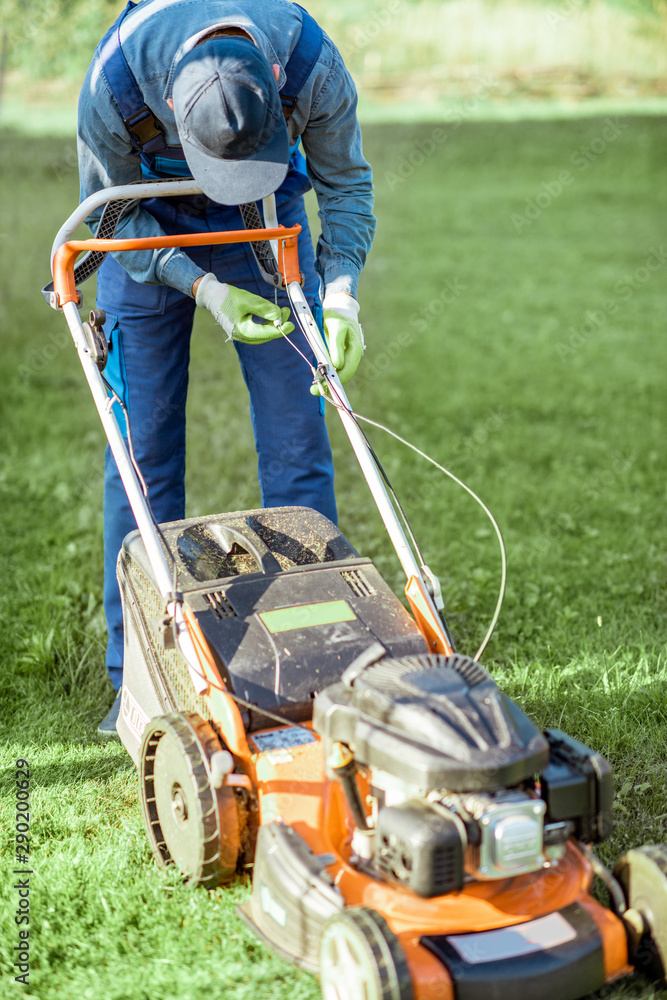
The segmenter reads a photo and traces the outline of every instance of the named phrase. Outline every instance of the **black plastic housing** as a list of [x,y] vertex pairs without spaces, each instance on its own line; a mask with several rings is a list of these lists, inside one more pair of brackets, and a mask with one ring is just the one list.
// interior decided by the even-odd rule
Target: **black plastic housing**
[[613,787],[612,769],[606,759],[560,730],[550,729],[545,732],[550,748],[550,761],[541,774],[542,796],[547,804],[546,822],[556,822],[569,820],[575,823],[575,835],[579,840],[589,843],[599,842],[608,837],[612,829]]
[[538,773],[548,764],[548,742],[517,705],[501,692],[489,674],[476,662],[462,655],[442,656],[428,654],[387,659],[368,667],[348,681],[330,685],[316,697],[312,723],[323,738],[327,757],[335,741],[348,745],[359,763],[387,772],[414,787],[427,790],[444,788],[454,791],[492,791],[517,785]]
[[322,930],[327,919],[344,908],[344,899],[325,866],[335,860],[333,856],[315,856],[306,843],[294,829],[279,822],[271,822],[259,828],[254,867],[252,896],[248,901],[239,905],[236,910],[254,932],[283,957],[309,972],[317,972],[319,965],[319,943]]
[[[514,945],[513,928],[509,927],[481,934],[424,936],[419,940],[447,969],[453,981],[456,1000],[577,1000],[601,988],[605,983],[604,950],[599,928],[585,908],[577,902],[557,912],[558,916],[569,924],[574,932],[572,939],[557,946],[538,946],[528,953],[510,954]],[[463,958],[455,945],[463,936],[476,941],[478,953],[472,962]],[[495,953],[506,951],[503,957],[487,958],[483,952],[493,938],[499,938],[504,944],[492,948]]]
[[380,810],[377,824],[375,865],[382,874],[406,886],[422,897],[429,898],[460,890],[463,885],[464,863],[464,845],[459,828],[454,818],[434,809],[422,800],[414,799],[396,806],[387,806]]
[[[330,520],[308,508],[290,507],[228,513],[162,524],[162,535],[176,560],[178,586],[206,639],[227,689],[257,707],[241,713],[247,731],[253,732],[272,724],[262,709],[277,713],[296,723],[311,718],[315,692],[340,679],[346,668],[376,643],[392,657],[425,651],[428,647],[416,624],[369,560],[361,557]],[[160,595],[139,532],[126,536],[117,566],[125,624],[124,705],[119,725],[121,740],[137,762],[143,726],[148,719],[174,710],[193,712],[210,721],[210,701],[196,693],[184,659],[175,648]],[[299,616],[303,610],[317,611],[319,606],[340,612],[315,623]],[[267,614],[289,611],[292,621],[278,628],[267,624]]]

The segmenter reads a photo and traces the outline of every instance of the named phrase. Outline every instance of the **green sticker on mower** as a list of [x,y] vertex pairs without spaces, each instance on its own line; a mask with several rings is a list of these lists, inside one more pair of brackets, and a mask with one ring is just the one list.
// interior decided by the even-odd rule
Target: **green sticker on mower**
[[320,626],[356,620],[356,615],[346,601],[342,600],[333,601],[297,606],[259,613],[261,619],[271,633],[278,633],[291,630]]

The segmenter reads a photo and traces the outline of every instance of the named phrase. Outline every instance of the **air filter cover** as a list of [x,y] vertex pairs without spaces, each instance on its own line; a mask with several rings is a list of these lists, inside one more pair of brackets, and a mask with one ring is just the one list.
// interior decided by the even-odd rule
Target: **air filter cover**
[[384,771],[418,788],[444,788],[454,791],[490,791],[516,785],[536,774],[547,764],[549,753],[548,742],[516,704],[503,694],[483,667],[471,659],[457,654],[449,657],[429,654],[386,659],[361,671],[348,682],[331,685],[317,696],[313,723],[327,745],[337,741],[348,744],[361,764]]

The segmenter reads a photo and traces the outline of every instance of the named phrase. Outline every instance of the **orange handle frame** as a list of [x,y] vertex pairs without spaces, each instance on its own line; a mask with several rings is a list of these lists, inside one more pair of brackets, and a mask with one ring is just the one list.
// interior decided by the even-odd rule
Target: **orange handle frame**
[[106,252],[116,250],[140,250],[275,240],[279,241],[278,264],[286,286],[293,281],[300,282],[301,277],[299,269],[297,237],[302,228],[298,224],[290,228],[281,226],[271,229],[258,229],[127,239],[94,239],[69,241],[59,247],[53,258],[54,291],[58,297],[58,304],[61,308],[66,302],[79,302],[74,279],[74,265],[80,252],[92,250]]

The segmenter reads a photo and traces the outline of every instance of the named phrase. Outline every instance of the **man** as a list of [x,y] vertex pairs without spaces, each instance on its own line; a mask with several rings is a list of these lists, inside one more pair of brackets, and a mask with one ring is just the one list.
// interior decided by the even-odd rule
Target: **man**
[[[358,320],[357,283],[375,232],[371,171],[362,154],[354,85],[335,46],[306,12],[289,0],[147,0],[128,7],[98,46],[80,95],[78,140],[82,198],[103,187],[163,176],[194,176],[204,196],[147,200],[122,219],[116,235],[130,237],[243,228],[239,205],[257,201],[275,191],[279,222],[287,226],[300,223],[299,251],[306,296],[323,325],[335,365],[343,381],[354,374],[364,347]],[[190,337],[195,304],[208,308],[235,345],[249,394],[263,507],[303,503],[336,520],[332,461],[320,398],[310,393],[310,371],[285,339],[294,329],[285,292],[273,293],[261,278],[248,244],[112,254],[99,271],[97,305],[106,312],[110,345],[107,378],[128,410],[135,454],[148,486],[151,505],[158,522],[184,518],[185,418]],[[107,668],[116,691],[122,682],[123,625],[115,565],[123,537],[136,526],[113,460],[107,448],[104,491],[105,605],[108,633]],[[302,196],[312,185],[317,195],[322,233],[314,256]],[[102,736],[114,736],[120,696],[98,730]],[[94,213],[88,221],[94,230],[100,215]],[[300,139],[306,159],[296,152]]]

